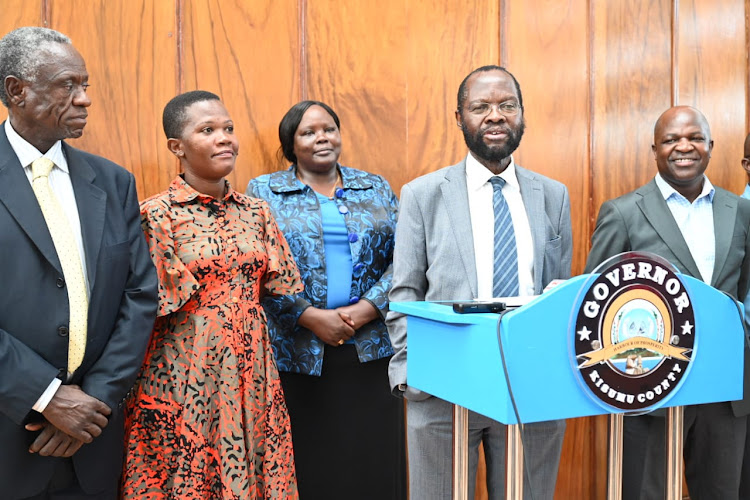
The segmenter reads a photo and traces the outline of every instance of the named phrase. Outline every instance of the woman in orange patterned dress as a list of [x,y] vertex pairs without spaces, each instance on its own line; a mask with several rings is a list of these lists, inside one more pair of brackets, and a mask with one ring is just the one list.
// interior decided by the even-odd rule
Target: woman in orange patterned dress
[[265,315],[259,301],[263,295],[300,293],[302,286],[294,260],[267,204],[234,191],[225,178],[233,169],[239,147],[231,119],[217,95],[197,90],[174,97],[165,107],[163,121],[169,149],[179,158],[183,173],[172,182],[168,190],[141,203],[142,224],[159,277],[159,311],[143,367],[127,402],[128,432],[122,493],[125,499],[298,499],[293,459],[290,423],[268,334]]

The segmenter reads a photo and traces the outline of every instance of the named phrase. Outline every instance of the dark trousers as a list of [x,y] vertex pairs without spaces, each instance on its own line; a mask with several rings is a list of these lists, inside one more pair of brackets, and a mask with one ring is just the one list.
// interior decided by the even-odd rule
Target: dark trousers
[[28,498],[24,500],[102,500],[115,500],[117,497],[117,485],[113,485],[111,490],[99,492],[93,494],[83,491],[76,476],[72,461],[69,459],[60,459],[53,475],[45,490],[39,494]]
[[[735,417],[728,402],[684,407],[683,452],[686,478],[691,500],[738,500],[743,455],[747,430],[747,417]],[[625,417],[623,457],[623,500],[660,500],[664,498],[666,457],[665,434],[665,418],[661,416],[645,415],[636,417]]]
[[297,477],[300,500],[401,500],[406,498],[406,473],[404,411],[403,401],[391,395],[387,371],[390,357],[360,364],[354,345],[346,344],[340,347],[325,347],[324,363],[321,377],[282,372],[280,374],[290,415]]

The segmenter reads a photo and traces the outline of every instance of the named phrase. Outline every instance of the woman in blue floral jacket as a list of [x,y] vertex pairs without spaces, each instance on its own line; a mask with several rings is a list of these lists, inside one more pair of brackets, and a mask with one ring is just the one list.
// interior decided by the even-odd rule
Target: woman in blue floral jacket
[[279,124],[280,151],[293,165],[287,170],[261,176],[249,182],[247,194],[267,201],[292,251],[304,281],[305,291],[295,296],[269,297],[263,302],[292,423],[292,433],[300,499],[406,499],[404,430],[402,402],[390,395],[387,370],[393,351],[384,321],[388,306],[387,296],[391,285],[392,259],[398,200],[383,177],[337,164],[341,150],[340,119],[328,105],[315,101],[302,101],[291,108]]

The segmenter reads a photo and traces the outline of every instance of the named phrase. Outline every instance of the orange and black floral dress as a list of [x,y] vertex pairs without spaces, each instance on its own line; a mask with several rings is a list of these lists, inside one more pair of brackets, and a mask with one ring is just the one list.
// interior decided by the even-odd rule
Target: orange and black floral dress
[[261,294],[290,294],[302,291],[301,280],[287,244],[266,203],[229,190],[221,201],[197,192],[178,176],[166,191],[141,203],[142,224],[159,277],[159,311],[142,370],[126,405],[127,431],[122,496],[127,499],[297,499],[290,423],[267,330],[265,314],[259,303]]

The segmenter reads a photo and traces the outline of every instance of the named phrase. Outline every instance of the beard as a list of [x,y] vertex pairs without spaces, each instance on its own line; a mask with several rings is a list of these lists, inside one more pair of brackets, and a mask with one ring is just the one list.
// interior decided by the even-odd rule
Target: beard
[[[490,162],[498,162],[508,157],[518,148],[525,129],[525,120],[522,120],[516,129],[506,125],[503,130],[508,134],[506,140],[502,145],[488,146],[483,140],[483,130],[478,130],[473,136],[468,129],[465,122],[461,126],[467,148],[481,159]],[[495,128],[498,126],[494,125],[491,127]]]

